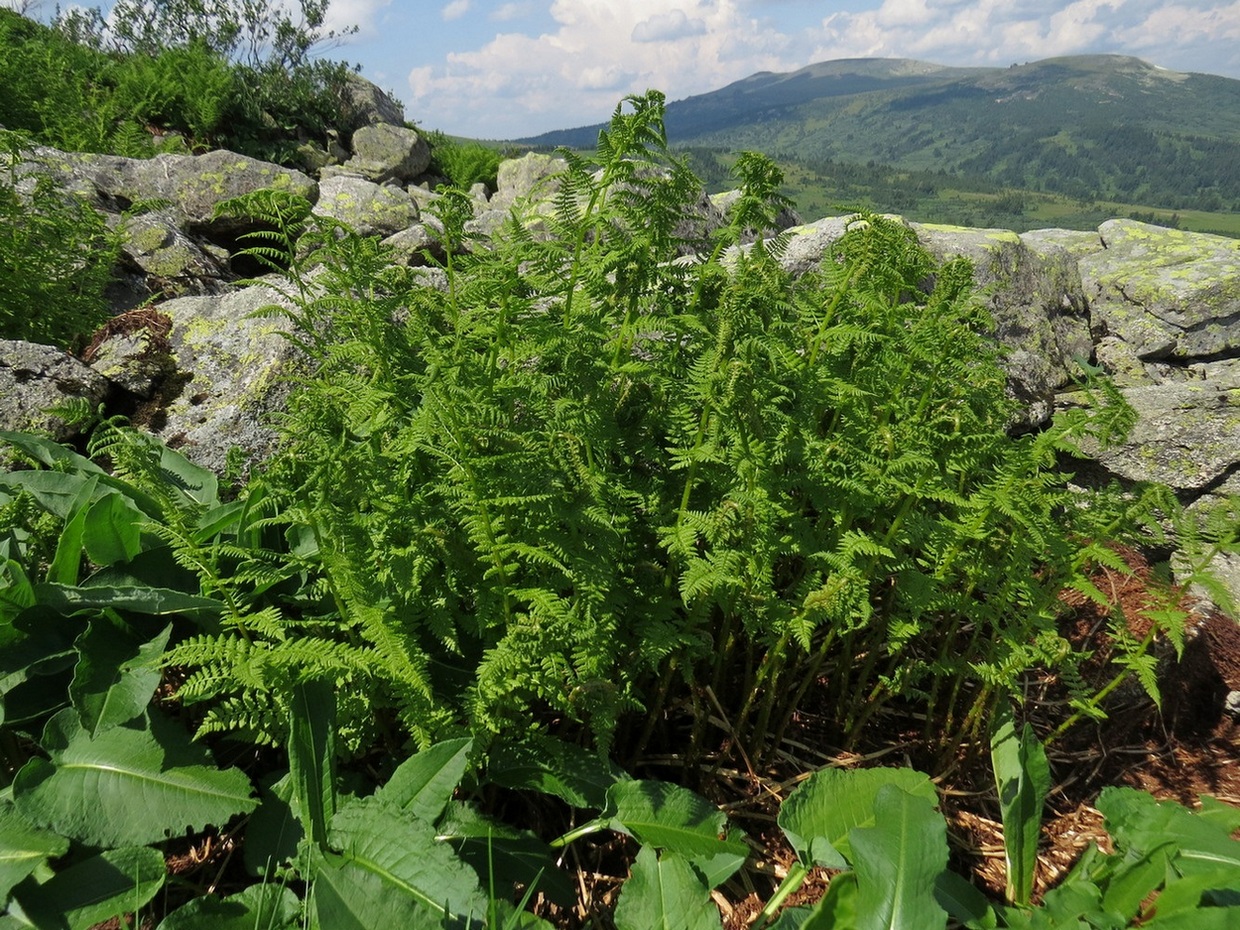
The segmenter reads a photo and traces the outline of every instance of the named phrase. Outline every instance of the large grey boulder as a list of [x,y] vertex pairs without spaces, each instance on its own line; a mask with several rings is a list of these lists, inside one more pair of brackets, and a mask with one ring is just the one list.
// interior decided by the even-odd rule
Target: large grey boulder
[[418,213],[414,201],[406,191],[397,187],[377,184],[362,178],[340,175],[327,178],[320,183],[320,197],[314,208],[314,213],[344,222],[359,234],[388,236],[408,228],[418,220]]
[[997,339],[1006,349],[1004,364],[1009,376],[1009,388],[1022,407],[1024,425],[1032,426],[1046,422],[1053,412],[1055,392],[1069,383],[1078,373],[1077,362],[1090,360],[1092,343],[1076,258],[1065,248],[1035,240],[1029,243],[1012,231],[996,229],[970,229],[912,224],[920,242],[940,260],[962,256],[972,261],[975,282],[995,321]]
[[78,399],[86,401],[92,411],[107,400],[111,391],[109,381],[69,354],[53,347],[12,340],[0,340],[0,429],[42,433],[58,441],[69,439],[77,433],[77,429],[51,410]]
[[[1083,450],[1109,473],[1131,482],[1161,482],[1188,498],[1197,496],[1240,467],[1240,383],[1212,380],[1185,380],[1126,388],[1121,393],[1137,414],[1136,422],[1124,444],[1104,449],[1089,439],[1082,443]],[[1065,406],[1071,403],[1071,398],[1061,398]]]
[[226,200],[265,188],[287,191],[313,202],[317,197],[317,184],[305,174],[220,149],[198,156],[165,154],[146,160],[85,153],[66,153],[40,148],[32,156],[65,186],[83,192],[92,192],[100,209],[116,213],[142,201],[169,201],[179,215],[179,220],[193,230],[227,236],[254,229],[254,221],[248,217],[214,216],[217,205]]
[[403,106],[374,84],[356,73],[350,73],[346,79],[346,107],[351,119],[349,129],[355,131],[364,126],[378,124],[404,125],[405,121]]
[[1186,359],[1215,356],[1240,349],[1240,241],[1223,237],[1163,228],[1130,220],[1111,220],[1098,229],[1106,248],[1083,257],[1078,264],[1098,335],[1115,335],[1130,344],[1141,359]]
[[430,165],[431,155],[427,142],[415,131],[406,127],[385,124],[361,127],[354,133],[352,144],[354,155],[343,166],[345,170],[379,183],[392,182],[400,183],[410,181],[424,173]]
[[271,422],[272,414],[285,408],[294,378],[303,364],[303,354],[281,333],[290,323],[281,317],[255,316],[256,311],[271,305],[286,305],[276,290],[266,286],[255,286],[222,295],[185,297],[161,303],[158,310],[172,322],[167,339],[177,373],[167,381],[158,407],[148,408],[140,424],[197,463],[223,474],[234,446],[248,464],[264,460],[274,451],[279,437]]
[[489,202],[491,209],[505,212],[518,202],[531,204],[540,203],[550,206],[560,188],[559,175],[566,171],[568,166],[566,160],[558,156],[531,152],[519,158],[505,160],[500,163],[497,173],[497,189]]

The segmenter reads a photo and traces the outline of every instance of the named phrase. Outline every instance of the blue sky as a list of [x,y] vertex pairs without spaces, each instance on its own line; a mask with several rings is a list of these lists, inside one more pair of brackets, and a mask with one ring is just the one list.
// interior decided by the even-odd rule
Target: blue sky
[[1207,72],[1240,78],[1240,0],[717,0],[331,0],[329,25],[358,25],[361,31],[329,55],[361,64],[363,74],[404,102],[407,118],[424,127],[474,137],[511,138],[604,121],[624,94],[658,87],[672,100],[716,89],[760,70],[790,71],[818,61],[850,57],[909,57],[950,65],[1005,65],[1059,55],[1095,52],[1128,53],[1173,70]]

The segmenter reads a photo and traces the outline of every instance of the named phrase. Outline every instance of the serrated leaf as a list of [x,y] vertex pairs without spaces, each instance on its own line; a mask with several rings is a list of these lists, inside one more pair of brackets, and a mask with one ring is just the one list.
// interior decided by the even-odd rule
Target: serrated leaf
[[222,770],[213,765],[209,755],[174,724],[154,714],[130,724],[108,728],[92,739],[82,726],[77,711],[66,708],[48,722],[41,743],[51,760],[32,759],[18,772],[13,785],[14,802],[19,813],[34,822],[91,846],[106,847],[152,843],[210,825],[222,825],[236,815],[254,810],[250,781],[239,769]]
[[460,738],[439,743],[406,759],[394,772],[386,784],[374,794],[381,800],[401,808],[426,822],[433,822],[451,799],[467,767],[472,738]]
[[934,802],[887,783],[878,790],[874,804],[875,826],[853,829],[850,834],[857,884],[857,930],[933,930],[947,926],[947,913],[935,899],[935,883],[945,869],[948,857],[945,819],[934,808]]
[[48,860],[62,855],[67,851],[69,844],[68,840],[51,831],[37,827],[18,814],[11,803],[0,802],[0,901],[6,900],[12,888]]
[[154,897],[164,883],[166,870],[162,855],[156,850],[144,847],[127,847],[107,851],[87,859],[57,874],[44,884],[32,886],[28,883],[17,889],[15,895],[23,910],[39,926],[59,926],[74,930],[87,930],[111,918],[128,913],[136,913]]
[[288,887],[272,882],[265,882],[249,886],[240,893],[223,898],[212,895],[197,897],[164,918],[156,930],[285,930],[296,926],[301,904],[296,896]]
[[79,656],[70,688],[70,697],[81,718],[83,727],[93,737],[107,727],[127,722],[142,714],[162,678],[161,660],[171,633],[171,625],[166,626],[154,639],[144,643],[137,639],[127,625],[105,614],[92,621],[76,643]]
[[603,816],[612,828],[633,836],[639,843],[676,853],[686,857],[715,855],[725,853],[746,854],[747,850],[743,843],[727,835],[727,816],[708,801],[690,790],[667,782],[648,780],[620,781],[610,787],[607,794],[608,805]]
[[827,768],[814,773],[792,792],[782,805],[778,818],[779,825],[805,865],[818,864],[829,868],[848,869],[851,852],[849,833],[855,828],[874,825],[874,800],[882,786],[892,785],[937,804],[937,792],[927,775],[908,768],[881,768],[848,770]]
[[650,846],[643,846],[633,864],[630,877],[622,887],[614,913],[616,930],[719,930],[721,923],[720,912],[710,897],[710,890],[688,861],[673,853],[660,856]]
[[327,930],[347,930],[354,927],[371,930],[376,927],[429,927],[454,918],[484,918],[488,906],[475,874],[455,856],[450,846],[436,841],[432,826],[396,806],[373,797],[344,804],[333,819],[328,841],[340,854],[311,849],[309,881],[313,882],[312,902],[319,926]]
[[489,754],[488,777],[492,782],[510,788],[535,790],[558,797],[575,807],[602,810],[606,804],[607,789],[616,782],[629,779],[629,775],[596,753],[551,737],[539,735],[531,740],[514,743],[502,743]]

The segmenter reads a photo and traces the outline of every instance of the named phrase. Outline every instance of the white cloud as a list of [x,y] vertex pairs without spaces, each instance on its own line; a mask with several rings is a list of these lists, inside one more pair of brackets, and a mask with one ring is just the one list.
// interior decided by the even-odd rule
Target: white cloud
[[391,0],[331,0],[324,22],[324,30],[340,33],[357,25],[359,36],[370,36],[376,33],[376,22],[379,12],[390,4]]
[[491,21],[504,22],[514,20],[529,15],[535,11],[535,4],[531,2],[506,2],[491,12],[488,17]]
[[446,21],[450,21],[458,19],[466,14],[470,9],[472,4],[471,0],[450,0],[441,10],[441,17]]
[[[449,53],[441,64],[417,67],[408,76],[413,100],[408,112],[419,123],[501,138],[527,135],[549,129],[605,121],[622,95],[658,88],[675,97],[708,91],[756,71],[796,66],[785,54],[787,37],[746,14],[743,0],[684,0],[670,13],[664,0],[553,0],[549,13],[555,27],[536,37],[515,32],[499,34],[479,49]],[[485,109],[490,113],[485,127],[461,129],[470,109]],[[510,102],[497,117],[489,102],[499,96]]]
[[636,42],[648,42],[665,41],[705,34],[707,25],[703,19],[690,19],[680,8],[664,14],[657,14],[636,24],[631,34],[632,40]]

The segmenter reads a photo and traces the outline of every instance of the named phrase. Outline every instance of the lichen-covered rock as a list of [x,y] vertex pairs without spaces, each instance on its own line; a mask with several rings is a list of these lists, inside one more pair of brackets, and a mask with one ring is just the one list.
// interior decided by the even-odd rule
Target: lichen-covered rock
[[794,277],[813,271],[819,267],[832,244],[845,234],[850,216],[824,218],[811,223],[794,226],[787,230],[788,236],[786,249],[779,257],[780,265]]
[[1080,270],[1098,334],[1113,334],[1129,343],[1142,359],[1209,357],[1240,349],[1240,241],[1224,237],[1173,230],[1129,220],[1111,220],[1098,229],[1106,248],[1080,259]]
[[275,450],[278,435],[271,423],[271,414],[284,408],[294,378],[304,360],[301,352],[279,332],[289,326],[287,319],[253,315],[261,308],[282,302],[279,293],[267,286],[255,286],[222,295],[178,298],[161,304],[158,310],[172,321],[168,339],[178,375],[168,382],[176,388],[175,394],[165,391],[134,419],[197,463],[222,475],[234,446],[248,463],[264,460]]
[[220,149],[199,156],[165,154],[149,159],[135,159],[85,153],[61,153],[54,150],[38,150],[43,162],[68,186],[76,190],[92,189],[101,209],[119,211],[139,202],[168,201],[179,212],[181,220],[194,229],[221,235],[233,235],[253,228],[253,221],[245,217],[215,216],[215,208],[223,201],[264,188],[288,191],[313,202],[317,196],[317,184],[303,173]]
[[430,165],[431,155],[427,142],[415,131],[403,126],[383,124],[360,127],[354,134],[352,144],[354,155],[345,164],[345,168],[377,183],[409,181],[424,173]]
[[184,232],[173,210],[166,209],[127,218],[119,224],[123,256],[142,272],[159,280],[161,290],[168,296],[183,296],[189,293],[201,293],[210,288],[211,283],[227,277],[227,254],[217,248],[209,251]]
[[77,399],[86,400],[92,411],[109,398],[111,386],[107,380],[77,359],[58,348],[13,340],[0,340],[0,429],[43,433],[58,441],[64,441],[77,434],[77,429],[51,410]]
[[536,202],[550,204],[559,190],[560,184],[556,176],[567,170],[567,163],[562,157],[532,152],[519,158],[503,160],[498,167],[496,192],[489,201],[491,209],[503,212],[519,202]]
[[976,229],[912,224],[922,244],[940,260],[962,255],[973,264],[975,282],[995,321],[997,338],[1006,348],[1004,366],[1009,376],[1009,388],[1021,405],[1023,425],[1032,426],[1046,422],[1054,410],[1054,393],[1076,377],[1079,360],[1089,361],[1093,349],[1077,263],[1072,253],[1058,245],[1036,240],[1030,244],[1012,230]]
[[426,266],[428,262],[428,255],[436,261],[443,261],[446,257],[442,244],[442,226],[437,219],[428,216],[423,222],[417,223],[384,239],[382,244],[392,249],[395,258],[402,264],[410,266]]
[[1082,443],[1083,450],[1112,474],[1133,482],[1159,482],[1191,498],[1210,487],[1240,466],[1240,387],[1200,380],[1186,380],[1123,389],[1121,393],[1137,414],[1137,421],[1123,445],[1101,450],[1091,439]]
[[401,188],[376,184],[363,178],[340,175],[327,178],[320,183],[320,198],[314,208],[315,214],[336,219],[347,224],[359,234],[388,236],[407,228],[417,221],[417,211],[413,199]]
[[176,366],[168,340],[172,322],[166,315],[150,307],[143,307],[116,315],[97,332],[83,355],[83,359],[95,371],[137,398],[149,399],[161,384],[175,372]]

